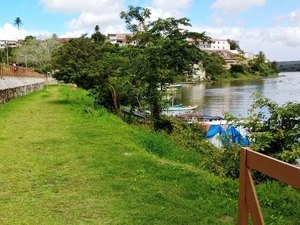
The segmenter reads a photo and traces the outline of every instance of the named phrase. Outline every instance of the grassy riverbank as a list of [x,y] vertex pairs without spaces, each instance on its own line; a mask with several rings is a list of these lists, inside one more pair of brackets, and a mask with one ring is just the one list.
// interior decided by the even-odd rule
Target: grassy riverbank
[[235,74],[231,74],[229,77],[221,78],[215,82],[222,82],[239,81],[257,80],[259,80],[269,78],[274,78],[280,76],[277,74],[271,74],[267,76],[262,76],[257,74],[249,73],[233,73]]
[[[236,224],[238,188],[237,182],[215,176],[200,169],[201,155],[180,148],[165,136],[157,134],[127,125],[118,118],[101,109],[94,111],[90,97],[86,97],[85,92],[65,86],[51,86],[47,89],[12,101],[0,107],[0,224],[169,224]],[[295,190],[272,183],[258,186],[258,192],[263,206],[267,224],[300,224],[300,194]]]

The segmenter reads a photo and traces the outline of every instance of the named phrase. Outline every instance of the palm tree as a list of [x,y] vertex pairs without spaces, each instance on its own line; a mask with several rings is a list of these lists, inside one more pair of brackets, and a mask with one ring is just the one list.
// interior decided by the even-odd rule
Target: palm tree
[[17,26],[17,27],[19,31],[19,39],[20,37],[20,28],[23,24],[21,18],[20,17],[16,17],[14,21],[14,25]]

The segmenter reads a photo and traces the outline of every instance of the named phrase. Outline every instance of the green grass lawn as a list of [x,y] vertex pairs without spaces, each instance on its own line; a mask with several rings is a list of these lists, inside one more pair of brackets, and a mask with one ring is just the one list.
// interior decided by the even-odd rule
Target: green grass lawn
[[[0,107],[0,224],[126,224],[130,225],[141,224],[180,224],[184,225],[195,224],[236,224],[238,188],[237,182],[218,177],[200,169],[197,164],[201,157],[178,147],[168,148],[167,142],[175,145],[163,135],[154,135],[150,132],[125,124],[121,120],[102,109],[94,110],[91,102],[84,91],[66,86],[50,86],[49,89],[18,98]],[[262,199],[267,224],[300,224],[300,192],[276,183],[268,183],[258,187],[258,192]],[[150,151],[154,148],[169,149],[168,153],[156,154]],[[149,142],[149,137],[153,142],[154,147]],[[178,157],[178,152],[182,152],[182,157]]]

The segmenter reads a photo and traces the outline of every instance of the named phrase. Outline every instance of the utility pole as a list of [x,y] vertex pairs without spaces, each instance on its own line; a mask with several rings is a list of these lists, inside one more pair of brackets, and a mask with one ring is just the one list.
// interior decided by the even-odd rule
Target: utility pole
[[5,61],[7,61],[7,65],[9,65],[8,54],[9,56],[8,51],[8,40],[6,40],[6,46],[7,50],[6,54],[7,52],[6,56],[7,60]]

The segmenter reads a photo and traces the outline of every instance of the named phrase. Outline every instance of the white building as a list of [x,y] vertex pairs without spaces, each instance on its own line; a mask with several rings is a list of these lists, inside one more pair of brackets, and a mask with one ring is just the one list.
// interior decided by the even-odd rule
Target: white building
[[7,46],[11,48],[15,48],[20,46],[20,43],[16,40],[0,40],[0,49],[3,49],[7,47]]
[[223,39],[211,39],[208,41],[201,41],[199,42],[199,46],[201,49],[213,51],[230,51],[230,45],[227,40]]
[[135,45],[136,43],[136,41],[129,42],[128,37],[132,36],[132,34],[121,33],[119,34],[108,34],[108,39],[111,44],[118,44],[122,46],[127,45]]
[[255,55],[253,53],[249,52],[244,52],[244,57],[249,60],[253,59],[254,57],[255,59]]

